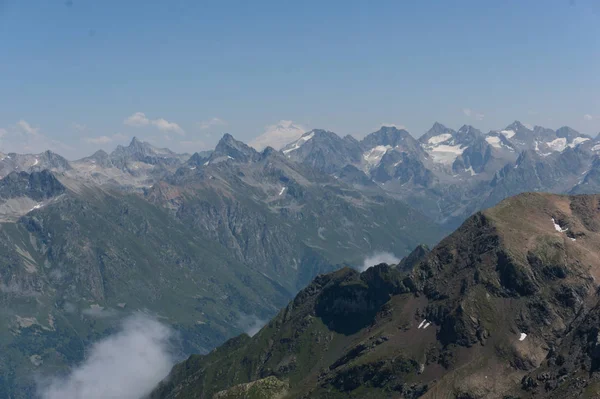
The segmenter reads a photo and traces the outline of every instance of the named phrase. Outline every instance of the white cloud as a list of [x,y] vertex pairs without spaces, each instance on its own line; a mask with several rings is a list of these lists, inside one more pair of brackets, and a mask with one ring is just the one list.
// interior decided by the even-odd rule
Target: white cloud
[[37,135],[40,129],[32,127],[28,122],[24,120],[19,120],[21,121],[17,122],[17,127],[22,131],[26,133],[34,136]]
[[238,325],[245,333],[251,337],[257,334],[267,322],[267,320],[264,320],[254,315],[250,315],[242,314],[238,321]]
[[307,130],[306,128],[301,125],[297,124],[290,120],[281,120],[276,124],[267,126],[265,132],[252,140],[249,145],[260,151],[269,146],[270,146],[278,150],[301,137]]
[[168,121],[162,118],[158,118],[160,119],[152,120],[151,122],[152,124],[162,131],[167,131],[176,133],[181,135],[185,135],[183,130],[177,123],[171,122]]
[[105,135],[97,137],[92,137],[84,138],[83,140],[89,144],[98,145],[108,144],[115,141],[119,142],[122,141],[127,140],[128,136],[125,135],[120,133],[117,133],[111,136],[107,136]]
[[167,376],[175,361],[171,345],[173,330],[146,315],[138,314],[124,320],[120,331],[94,344],[91,348],[85,361],[74,369],[64,378],[56,378],[38,383],[38,394],[43,399],[99,399],[103,398],[124,399],[138,399],[147,396],[157,384]]
[[106,136],[100,136],[98,137],[86,138],[85,141],[91,144],[99,145],[102,144],[106,144],[111,142],[114,140],[110,137]]
[[185,141],[180,141],[179,144],[184,147],[187,152],[194,152],[198,150],[203,150],[208,148],[208,145],[202,140],[187,140]]
[[152,125],[162,131],[173,132],[181,135],[185,134],[184,130],[175,122],[170,122],[163,118],[150,119],[142,112],[136,112],[124,120],[124,124],[129,126],[136,127],[141,127],[145,126]]
[[465,115],[470,118],[474,118],[476,120],[483,120],[485,116],[484,114],[476,111],[470,108],[463,108],[462,111],[464,114]]
[[227,125],[227,122],[219,118],[215,117],[207,121],[205,121],[199,122],[199,128],[203,130],[207,129],[213,126],[218,126]]
[[380,126],[380,128],[385,127],[394,127],[399,130],[406,129],[406,126],[400,124],[388,123],[382,123]]
[[82,132],[86,131],[87,130],[87,126],[82,124],[79,124],[75,122],[72,122],[71,124],[71,128],[77,131]]
[[361,272],[364,271],[370,267],[377,265],[381,263],[386,263],[390,265],[399,263],[400,259],[393,254],[388,252],[376,252],[370,256],[366,257],[360,270]]
[[150,120],[146,117],[144,113],[140,112],[136,112],[124,120],[124,124],[127,125],[137,127],[145,126],[150,124]]
[[590,114],[585,114],[583,117],[585,120],[590,121],[594,119],[594,117]]

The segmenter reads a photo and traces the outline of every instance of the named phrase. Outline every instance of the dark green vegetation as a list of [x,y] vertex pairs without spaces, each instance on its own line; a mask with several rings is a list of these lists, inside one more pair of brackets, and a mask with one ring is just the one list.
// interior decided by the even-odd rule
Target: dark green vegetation
[[598,397],[600,393],[599,317],[600,245],[600,196],[558,196],[546,194],[524,194],[504,201],[494,208],[475,215],[431,251],[420,247],[398,267],[381,264],[361,273],[347,268],[318,277],[253,338],[243,335],[230,340],[207,355],[195,355],[174,368],[170,376],[153,394],[152,398],[246,398],[248,384],[257,381],[263,398],[557,398]]
[[[0,209],[3,219],[0,228],[0,397],[29,398],[34,395],[34,378],[39,374],[57,374],[83,359],[85,350],[98,339],[114,331],[120,318],[139,310],[153,314],[179,331],[181,353],[206,353],[225,340],[252,327],[252,323],[270,318],[317,274],[337,269],[342,262],[361,266],[364,256],[378,250],[407,254],[418,242],[436,242],[443,233],[430,221],[401,202],[376,194],[366,195],[333,178],[295,164],[270,149],[260,154],[227,135],[212,154],[194,155],[188,164],[178,162],[172,153],[154,154],[152,148],[136,141],[110,155],[96,153],[92,165],[106,163],[109,169],[101,169],[103,179],[119,170],[121,179],[149,179],[160,174],[162,180],[140,191],[114,184],[99,185],[69,172],[13,172],[0,181]],[[150,175],[134,174],[150,165],[154,168]]]

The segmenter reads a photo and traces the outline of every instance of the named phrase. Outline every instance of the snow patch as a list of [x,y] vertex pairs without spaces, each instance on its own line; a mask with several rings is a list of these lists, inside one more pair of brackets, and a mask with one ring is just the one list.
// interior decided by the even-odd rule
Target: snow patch
[[600,144],[596,144],[598,145],[594,145],[591,150],[594,151],[599,151],[600,149]]
[[281,188],[281,189],[278,195],[281,196],[284,192],[286,189],[286,187],[285,187]]
[[27,212],[30,212],[34,210],[39,209],[44,205],[42,204],[37,204]]
[[430,153],[435,163],[452,164],[456,159],[459,156],[464,152],[464,148],[459,145],[454,146],[448,145],[440,145],[430,149]]
[[421,328],[427,321],[428,320],[424,320],[419,324],[418,329],[422,329]]
[[423,327],[423,329],[425,329],[432,323],[428,321]]
[[299,139],[293,143],[292,143],[290,148],[286,149],[283,150],[284,155],[290,153],[288,152],[294,151],[298,149],[304,144],[314,137],[314,132],[311,132],[310,134],[303,136]]
[[485,138],[486,142],[492,146],[493,147],[497,148],[501,148],[501,141],[499,137],[495,136],[489,136]]
[[514,136],[516,134],[515,131],[511,130],[503,130],[499,132],[504,135],[506,138],[510,138]]
[[444,133],[446,134],[443,134],[432,137],[428,140],[428,144],[435,145],[446,141],[452,138],[452,135],[448,133]]
[[527,336],[528,335],[524,333],[520,333],[519,341],[521,341],[525,340],[525,339]]
[[40,161],[36,158],[34,163],[33,166],[37,165],[39,162]]
[[205,166],[209,165],[210,161],[208,161],[204,163],[203,166]]
[[552,221],[554,225],[555,230],[562,233],[568,231],[568,228],[564,229],[557,223],[556,222],[554,218],[552,218]]
[[392,147],[388,145],[385,146],[379,145],[367,151],[363,154],[363,159],[370,165],[377,165],[388,150],[392,149]]
[[586,141],[590,140],[590,138],[582,137],[576,137],[569,145],[568,143],[568,147],[573,148],[577,146],[582,143],[586,142]]
[[565,138],[558,138],[548,143],[547,144],[549,148],[553,151],[562,152],[567,146],[567,139]]

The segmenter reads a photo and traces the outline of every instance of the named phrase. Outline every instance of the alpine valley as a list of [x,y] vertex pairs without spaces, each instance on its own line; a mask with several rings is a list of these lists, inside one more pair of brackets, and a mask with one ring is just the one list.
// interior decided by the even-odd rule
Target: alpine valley
[[[149,313],[178,331],[181,354],[190,355],[152,395],[157,398],[410,397],[532,397],[569,392],[596,392],[597,344],[596,301],[600,219],[598,197],[577,195],[600,191],[600,141],[565,127],[555,130],[513,123],[504,129],[483,133],[470,125],[453,130],[437,123],[419,139],[396,127],[384,127],[360,140],[323,130],[311,130],[279,150],[269,147],[259,151],[225,134],[213,150],[182,155],[135,139],[128,145],[71,162],[50,151],[39,154],[0,154],[0,398],[33,398],[36,376],[60,373],[84,360],[86,347],[113,332],[118,321],[135,312]],[[384,252],[403,259],[396,266],[380,265],[359,273],[365,260]],[[254,338],[243,334],[275,316]],[[526,194],[504,200],[523,192],[546,192],[575,195]]]

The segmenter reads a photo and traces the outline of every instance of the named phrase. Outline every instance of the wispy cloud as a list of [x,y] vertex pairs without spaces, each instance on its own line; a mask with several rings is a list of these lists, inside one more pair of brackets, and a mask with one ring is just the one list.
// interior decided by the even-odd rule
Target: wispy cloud
[[160,119],[152,120],[151,123],[155,126],[159,129],[159,130],[167,132],[173,132],[178,134],[183,135],[184,133],[183,129],[176,123],[172,122],[170,122],[162,118],[158,118]]
[[71,123],[71,128],[77,131],[82,132],[86,131],[88,129],[86,125],[81,124],[74,122]]
[[216,117],[214,117],[209,120],[200,122],[199,121],[198,125],[200,129],[205,130],[210,128],[214,126],[223,126],[228,125],[226,121]]
[[370,267],[383,263],[389,264],[389,265],[393,264],[397,264],[401,260],[393,254],[388,252],[376,252],[370,256],[366,257],[360,270],[360,271],[364,271]]
[[154,126],[160,130],[166,132],[172,132],[180,135],[184,135],[186,133],[184,131],[177,123],[168,121],[164,118],[150,119],[142,112],[136,112],[124,120],[124,124],[129,126],[136,127],[142,127],[151,125]]
[[462,110],[463,114],[470,118],[472,118],[476,120],[483,120],[485,116],[484,114],[476,111],[470,108],[463,108]]
[[82,139],[86,142],[90,144],[96,145],[100,145],[107,144],[114,142],[121,142],[128,139],[126,138],[129,138],[125,135],[120,133],[117,133],[111,136],[106,136],[106,135],[95,137],[89,137]]
[[402,125],[403,124],[387,123],[381,123],[380,126],[380,128],[385,127],[394,127],[397,129],[406,129],[406,126]]
[[25,120],[21,120],[17,122],[17,127],[23,131],[24,132],[33,136],[38,135],[40,128],[35,128]]
[[238,321],[238,325],[245,333],[251,337],[257,334],[267,322],[267,320],[262,319],[254,315],[250,315],[242,314]]
[[120,331],[98,342],[92,346],[85,361],[73,370],[64,378],[59,377],[38,383],[38,394],[43,399],[60,399],[64,398],[81,399],[99,399],[104,398],[137,399],[147,396],[159,382],[167,376],[175,361],[171,344],[174,333],[171,329],[154,319],[142,314],[137,314],[124,320]]
[[74,151],[73,147],[60,141],[47,137],[39,126],[35,126],[26,120],[22,119],[13,125],[4,128],[0,128],[0,137],[2,140],[2,151],[7,152],[13,151],[19,153],[33,153],[42,152],[46,150],[59,151]]
[[593,120],[594,118],[594,116],[590,114],[586,114],[583,116],[584,120],[589,121]]
[[262,150],[268,146],[272,147],[278,150],[301,137],[307,130],[305,127],[290,120],[280,120],[278,123],[266,126],[265,132],[252,140],[249,144],[257,150]]

